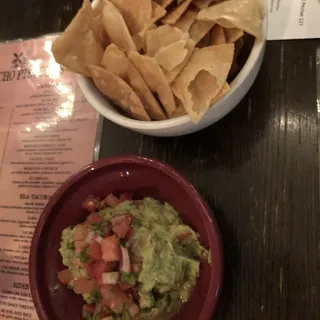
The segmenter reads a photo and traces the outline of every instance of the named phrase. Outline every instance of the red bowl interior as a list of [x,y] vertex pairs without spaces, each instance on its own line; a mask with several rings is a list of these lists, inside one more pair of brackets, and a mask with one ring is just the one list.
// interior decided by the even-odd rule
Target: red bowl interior
[[67,227],[83,222],[87,212],[80,207],[82,201],[90,194],[105,196],[112,192],[116,193],[128,192],[133,193],[136,199],[150,196],[162,201],[166,201],[170,203],[178,210],[184,221],[200,234],[200,241],[211,250],[212,265],[203,262],[197,285],[190,299],[172,319],[210,320],[219,295],[222,281],[222,250],[219,232],[212,213],[206,203],[191,185],[179,174],[170,167],[154,160],[133,156],[124,157],[110,158],[101,160],[87,167],[64,183],[50,200],[40,218],[35,231],[31,247],[30,260],[30,287],[35,306],[40,319],[60,320],[81,319],[82,298],[66,288],[60,285],[57,279],[57,272],[63,269],[62,261],[59,252],[61,233]]

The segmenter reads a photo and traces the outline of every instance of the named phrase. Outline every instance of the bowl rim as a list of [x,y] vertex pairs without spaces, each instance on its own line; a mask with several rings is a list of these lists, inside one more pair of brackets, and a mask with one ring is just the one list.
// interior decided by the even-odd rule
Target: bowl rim
[[[143,121],[129,118],[121,114],[116,110],[105,108],[105,104],[110,105],[108,99],[101,94],[94,85],[91,79],[81,75],[77,75],[79,85],[88,102],[101,114],[107,119],[119,125],[130,129],[158,131],[186,125],[194,125],[188,114],[171,119],[153,121]],[[264,16],[262,20],[262,29],[263,39],[255,39],[252,49],[248,57],[246,62],[236,77],[230,84],[231,90],[220,100],[215,104],[212,110],[220,107],[240,86],[243,81],[250,73],[259,60],[260,55],[263,54],[266,40],[268,13],[266,0],[262,0],[264,11]],[[100,0],[95,0],[93,5],[96,5]]]
[[[31,243],[29,259],[29,271],[30,289],[35,308],[40,319],[49,319],[38,289],[37,276],[37,264],[39,250],[38,249],[43,228],[46,226],[47,219],[52,212],[55,205],[59,198],[71,187],[83,178],[93,170],[98,170],[104,167],[121,163],[132,163],[144,166],[148,166],[160,171],[179,183],[185,189],[189,195],[195,197],[200,214],[205,220],[204,227],[209,239],[210,253],[211,257],[214,256],[215,260],[215,273],[212,277],[214,269],[211,263],[210,270],[211,277],[207,294],[199,316],[198,320],[210,320],[218,302],[221,293],[223,278],[223,269],[224,265],[222,239],[220,231],[214,215],[208,204],[195,188],[182,174],[178,172],[172,167],[157,160],[135,155],[127,155],[125,156],[120,156],[104,158],[86,166],[81,170],[71,176],[66,182],[62,184],[49,200],[42,213],[35,228],[33,238]],[[213,247],[218,250],[213,253]]]

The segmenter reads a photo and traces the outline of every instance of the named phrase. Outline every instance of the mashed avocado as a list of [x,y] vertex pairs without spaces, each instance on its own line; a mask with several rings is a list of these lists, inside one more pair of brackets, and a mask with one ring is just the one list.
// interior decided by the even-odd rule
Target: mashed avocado
[[[186,302],[189,298],[192,290],[195,286],[199,272],[201,260],[208,260],[209,256],[208,251],[200,244],[197,233],[183,223],[177,211],[168,203],[163,203],[151,198],[145,198],[139,201],[126,201],[119,204],[114,208],[106,208],[97,213],[104,218],[105,224],[116,216],[127,214],[133,217],[132,224],[134,231],[129,247],[131,254],[142,262],[140,271],[134,278],[138,292],[140,312],[140,319],[168,319],[171,314],[178,311],[182,303]],[[68,228],[63,231],[60,252],[63,259],[63,264],[69,268],[74,278],[87,277],[86,270],[74,265],[75,251],[73,240],[73,228]],[[95,300],[94,294],[83,294],[85,301],[90,304]],[[97,235],[99,230],[94,230]],[[73,286],[71,281],[69,286]]]
[[[156,200],[151,198],[145,198],[137,203],[130,201],[123,202],[114,209],[108,208],[99,213],[108,220],[113,216],[126,212],[131,214],[135,217],[134,224],[135,230],[133,252],[142,259],[142,268],[138,276],[140,304],[142,310],[141,315],[141,319],[155,319],[159,318],[164,319],[169,314],[178,310],[181,304],[187,301],[199,275],[200,259],[208,259],[208,251],[199,243],[198,236],[189,226],[183,224],[177,211],[168,203],[163,204]],[[181,238],[182,234],[186,237]]]
[[142,258],[142,268],[138,276],[139,287],[140,305],[142,309],[141,315],[141,319],[154,319],[159,318],[163,319],[168,315],[178,310],[181,304],[187,301],[199,275],[200,259],[208,259],[208,252],[200,243],[198,239],[198,235],[189,227],[183,224],[177,211],[168,203],[162,204],[160,202],[150,198],[145,198],[138,206],[138,210],[131,213],[137,218],[135,234],[133,238],[135,244],[133,247],[134,254]]

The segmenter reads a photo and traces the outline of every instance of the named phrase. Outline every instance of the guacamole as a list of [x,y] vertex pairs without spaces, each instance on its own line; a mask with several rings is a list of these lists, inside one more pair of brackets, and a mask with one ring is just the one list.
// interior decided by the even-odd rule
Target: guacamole
[[[65,279],[58,276],[61,282],[66,284],[78,294],[82,294],[87,304],[86,310],[92,305],[91,314],[87,312],[83,315],[89,319],[105,319],[106,313],[109,319],[168,319],[170,315],[178,311],[181,305],[188,300],[199,275],[201,262],[207,263],[209,256],[208,251],[200,244],[197,233],[183,223],[177,211],[169,203],[163,203],[151,198],[145,198],[139,201],[119,199],[112,195],[111,200],[103,202],[112,205],[102,208],[96,205],[96,210],[91,213],[82,225],[67,228],[63,231],[60,251],[63,263],[67,268]],[[104,312],[96,313],[97,305]],[[121,308],[114,307],[120,300]],[[88,318],[88,314],[95,317]]]

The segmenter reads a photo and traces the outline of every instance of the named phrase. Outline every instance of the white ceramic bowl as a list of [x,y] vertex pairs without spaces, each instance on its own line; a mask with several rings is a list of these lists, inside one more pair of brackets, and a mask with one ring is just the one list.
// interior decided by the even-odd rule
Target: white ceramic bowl
[[78,83],[83,93],[88,101],[98,112],[111,121],[119,125],[140,133],[153,136],[163,136],[163,137],[184,135],[204,129],[222,118],[238,105],[250,88],[255,80],[261,66],[265,49],[265,40],[267,25],[267,8],[265,11],[266,14],[263,21],[263,33],[264,37],[262,41],[255,41],[251,52],[244,66],[237,76],[230,85],[231,89],[228,94],[212,107],[198,124],[194,124],[187,115],[182,116],[174,119],[147,122],[135,120],[122,115],[118,112],[114,104],[99,92],[90,78],[78,76]]

